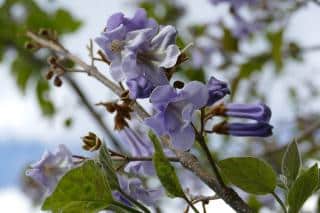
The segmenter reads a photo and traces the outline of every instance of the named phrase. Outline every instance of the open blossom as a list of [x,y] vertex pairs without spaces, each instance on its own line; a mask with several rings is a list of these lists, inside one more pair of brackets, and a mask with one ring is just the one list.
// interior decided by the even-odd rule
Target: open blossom
[[[135,157],[149,157],[153,155],[153,149],[152,142],[150,141],[146,138],[139,135],[133,130],[129,128],[125,128],[124,130],[120,132],[122,136],[130,146],[130,154]],[[137,174],[154,175],[155,171],[153,165],[151,161],[132,161],[134,162],[129,162],[125,168],[127,172],[133,172],[131,173]]]
[[208,98],[208,90],[206,86],[200,82],[193,81],[186,84],[184,88],[179,91],[169,85],[161,86],[157,87],[151,94],[150,100],[157,112],[155,115],[145,120],[145,123],[155,131],[159,135],[169,135],[174,146],[179,149],[184,150],[191,148],[195,138],[195,134],[191,124],[193,117],[194,111],[206,105]]
[[[163,194],[163,190],[158,188],[156,189],[146,189],[143,185],[140,179],[136,178],[131,178],[129,179],[124,176],[119,176],[118,174],[118,178],[120,186],[123,191],[134,199],[138,200],[149,206],[154,206],[156,201],[161,198]],[[119,201],[125,204],[126,205],[131,206],[131,203],[119,192],[114,190],[113,195],[118,201]]]
[[26,175],[29,176],[48,190],[49,193],[51,193],[55,187],[59,179],[68,171],[74,166],[72,159],[72,155],[70,151],[62,144],[60,144],[55,152],[51,153],[50,151],[45,151],[41,159],[37,162],[31,165],[31,167],[26,171]]
[[110,69],[112,77],[117,81],[125,81],[129,89],[131,98],[145,98],[149,96],[152,91],[156,86],[168,84],[167,78],[165,74],[165,69],[171,68],[175,65],[181,52],[175,42],[177,32],[173,26],[158,26],[156,22],[152,19],[148,19],[145,11],[140,8],[132,19],[125,18],[122,13],[117,13],[109,18],[106,29],[96,41],[104,51],[110,63]]

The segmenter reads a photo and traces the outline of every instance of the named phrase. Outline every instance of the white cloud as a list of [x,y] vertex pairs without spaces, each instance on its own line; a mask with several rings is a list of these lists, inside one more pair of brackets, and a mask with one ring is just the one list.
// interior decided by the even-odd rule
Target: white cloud
[[29,200],[23,193],[18,190],[14,188],[6,188],[8,189],[4,189],[0,190],[0,204],[1,202],[0,208],[0,212],[25,213],[35,213],[42,212],[37,208],[33,207]]

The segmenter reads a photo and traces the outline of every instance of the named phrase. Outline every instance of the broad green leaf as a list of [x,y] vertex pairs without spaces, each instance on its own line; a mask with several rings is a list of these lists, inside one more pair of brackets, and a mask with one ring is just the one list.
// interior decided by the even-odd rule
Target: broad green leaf
[[317,164],[316,164],[299,176],[290,189],[288,195],[289,213],[298,213],[306,200],[310,197],[315,190],[318,184],[319,178],[319,170]]
[[123,204],[120,202],[115,201],[110,205],[109,205],[107,209],[117,213],[117,212],[122,213],[141,213],[141,212],[133,208]]
[[112,161],[106,146],[107,145],[103,144],[100,149],[99,154],[99,162],[101,163],[104,173],[105,174],[111,188],[112,189],[118,189],[120,188],[119,183],[117,178],[116,173],[113,167]]
[[81,166],[71,170],[65,175],[62,178],[59,182],[55,190],[45,201],[42,207],[42,210],[50,210],[54,213],[59,212],[69,213],[74,212],[86,213],[97,212],[105,208],[114,201],[113,200],[110,187],[106,184],[105,178],[99,167],[91,160],[87,161]]
[[160,142],[155,134],[150,131],[149,136],[154,145],[155,152],[153,156],[153,164],[154,164],[157,175],[159,177],[160,181],[165,189],[169,196],[176,197],[180,197],[184,199],[185,195],[179,181],[174,168],[166,157],[162,149]]
[[281,170],[282,168],[282,174],[286,177],[288,182],[288,186],[292,185],[291,184],[297,177],[298,176],[301,165],[301,159],[297,144],[295,140],[290,144],[289,144],[286,150],[282,159],[282,165]]
[[270,165],[263,161],[259,159],[251,157],[233,157],[235,158],[230,158],[220,161],[218,164],[222,171],[222,172],[230,182],[240,188],[249,193],[260,195],[267,194],[273,192],[276,186],[276,174]]

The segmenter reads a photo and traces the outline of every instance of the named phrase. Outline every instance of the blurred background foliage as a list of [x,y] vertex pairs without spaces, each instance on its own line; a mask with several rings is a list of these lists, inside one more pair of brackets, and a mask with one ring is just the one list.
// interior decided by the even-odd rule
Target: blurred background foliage
[[[218,74],[228,80],[231,90],[230,100],[252,102],[260,100],[267,101],[272,94],[268,93],[268,88],[261,92],[262,77],[265,72],[271,72],[275,79],[282,76],[288,63],[304,63],[304,53],[319,50],[319,47],[303,47],[297,41],[289,40],[285,37],[288,23],[292,15],[305,7],[309,3],[291,3],[289,7],[279,7],[272,11],[261,10],[259,18],[263,20],[263,27],[253,32],[248,31],[245,37],[235,36],[232,28],[221,20],[214,20],[210,23],[196,24],[181,24],[181,20],[188,16],[188,12],[181,1],[161,0],[140,0],[134,2],[135,6],[145,8],[148,14],[162,24],[170,24],[175,25],[180,33],[177,41],[181,49],[193,42],[188,52],[190,60],[179,67],[176,74],[186,80],[196,80],[205,81],[209,76]],[[54,29],[60,37],[74,32],[81,27],[82,21],[72,16],[72,12],[64,9],[57,9],[50,11],[42,9],[34,0],[5,0],[0,6],[0,61],[4,59],[5,53],[12,50],[14,57],[11,62],[11,69],[12,77],[16,80],[17,88],[24,94],[28,87],[33,89],[40,108],[44,115],[50,117],[54,116],[56,111],[54,103],[50,97],[51,86],[43,77],[48,67],[46,62],[49,52],[42,50],[32,55],[25,47],[26,39],[25,35],[26,31],[37,31],[42,28]],[[300,144],[304,143],[303,148],[304,163],[311,159],[317,159],[320,148],[318,131],[320,124],[318,115],[308,111],[301,113],[300,109],[304,104],[299,97],[299,87],[291,87],[285,93],[291,101],[290,105],[294,111],[294,117],[290,122],[290,137],[286,138],[287,143],[294,137],[298,137]],[[280,165],[280,160],[283,154],[285,143],[279,143],[281,136],[276,135],[266,142],[262,138],[253,143],[253,139],[245,139],[251,143],[241,143],[241,147],[235,143],[231,143],[234,138],[226,137],[221,137],[219,145],[212,151],[215,157],[220,159],[229,154],[236,145],[237,155],[247,154],[262,156],[279,171]],[[113,135],[89,103],[74,78],[66,79],[87,109],[94,116],[96,121],[107,133],[111,138]],[[308,82],[301,82],[311,94],[310,98],[319,97],[319,88]],[[246,51],[245,46],[251,46],[253,50],[256,44],[262,41],[264,48],[260,51]],[[257,199],[249,197],[250,204],[258,210],[261,206]],[[72,124],[72,120],[68,117],[65,122],[67,126]],[[26,180],[27,186],[36,187],[32,182]],[[197,63],[193,58],[198,58],[203,63]],[[234,16],[234,12],[230,10],[229,16]],[[35,200],[39,200],[39,196],[35,194]],[[284,130],[288,122],[284,121]],[[199,42],[205,40],[205,45]]]

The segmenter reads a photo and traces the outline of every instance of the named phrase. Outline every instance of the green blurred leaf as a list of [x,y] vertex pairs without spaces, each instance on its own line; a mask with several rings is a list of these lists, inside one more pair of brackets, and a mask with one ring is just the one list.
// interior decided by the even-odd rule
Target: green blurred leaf
[[318,184],[319,178],[319,170],[317,164],[316,164],[299,176],[290,189],[288,195],[289,213],[298,213],[306,200],[312,195]]
[[52,102],[48,97],[48,92],[50,89],[48,82],[42,79],[39,79],[36,86],[36,91],[38,102],[41,108],[43,113],[48,116],[52,116],[55,112],[55,108]]
[[79,20],[75,20],[68,11],[62,9],[58,9],[55,14],[52,21],[53,25],[53,30],[54,28],[57,32],[64,33],[73,32],[78,29],[81,25],[81,23]]
[[60,180],[55,190],[45,201],[42,207],[42,210],[50,210],[55,213],[61,212],[70,213],[83,212],[90,213],[97,212],[104,209],[113,202],[113,200],[110,187],[106,184],[105,178],[100,169],[92,160],[91,160],[87,161],[81,166],[71,170]]
[[240,78],[248,78],[256,71],[261,71],[262,67],[267,63],[270,58],[270,54],[266,53],[262,53],[262,54],[257,55],[250,58],[245,63],[241,64],[239,70],[239,74]]
[[221,169],[223,173],[229,181],[238,187],[249,193],[260,195],[267,194],[273,192],[276,186],[276,174],[270,165],[263,161],[259,159],[251,157],[233,157],[235,158],[230,158],[220,161],[218,164]]
[[16,79],[16,82],[20,90],[24,93],[26,89],[28,81],[30,78],[33,72],[33,68],[32,64],[28,63],[29,62],[22,57],[16,57],[14,61],[12,62],[11,66],[11,70],[14,75]]
[[283,66],[282,50],[283,48],[283,35],[284,29],[282,29],[280,30],[272,33],[268,33],[267,38],[268,36],[269,41],[271,44],[271,49],[272,57],[276,67],[277,71],[281,71],[281,70]]
[[202,68],[196,69],[190,67],[186,67],[182,69],[180,68],[178,68],[177,73],[181,74],[187,78],[188,80],[192,81],[196,80],[197,81],[205,82],[205,72]]
[[232,34],[232,33],[229,29],[225,28],[223,29],[224,33],[222,39],[222,45],[223,49],[227,52],[237,52],[238,50],[238,42],[237,38],[235,38]]
[[247,203],[251,209],[254,213],[258,213],[259,211],[263,206],[259,200],[258,200],[256,196],[250,195],[247,201]]
[[153,163],[155,167],[156,172],[159,179],[169,196],[185,198],[185,195],[179,181],[174,168],[166,157],[162,149],[160,142],[157,137],[154,133],[150,131],[149,133],[149,137],[152,142],[153,142],[154,146],[155,152],[153,156]]
[[301,165],[301,158],[296,141],[295,140],[290,144],[289,144],[286,150],[282,159],[282,165],[281,170],[282,168],[282,173],[287,179],[288,183],[287,183],[289,187],[293,182],[294,182],[299,173],[299,172]]
[[99,151],[99,163],[101,163],[104,173],[105,174],[111,188],[112,189],[119,189],[120,187],[116,174],[116,173],[113,167],[112,161],[105,143],[103,143]]

